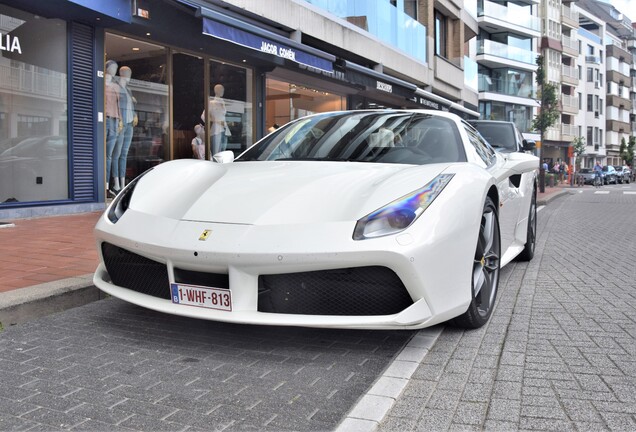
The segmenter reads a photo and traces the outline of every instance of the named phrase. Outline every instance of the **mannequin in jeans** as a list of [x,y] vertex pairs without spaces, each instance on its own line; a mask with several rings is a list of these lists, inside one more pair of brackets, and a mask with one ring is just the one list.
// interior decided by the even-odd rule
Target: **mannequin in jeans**
[[117,140],[119,133],[122,128],[119,106],[120,88],[114,79],[118,66],[114,60],[108,60],[105,65],[105,105],[106,127],[106,188],[110,197],[115,196],[109,188],[112,160],[112,156]]
[[[220,84],[214,85],[214,97],[209,101],[208,112],[210,122],[211,132],[210,134],[212,143],[211,148],[211,154],[213,155],[226,149],[228,138],[231,134],[225,119],[227,111],[223,97],[224,93],[224,86]],[[202,120],[205,121],[205,111],[201,116]]]
[[134,105],[136,101],[128,87],[132,74],[132,70],[126,66],[122,66],[119,70],[119,85],[120,89],[119,102],[119,106],[123,127],[121,132],[118,137],[113,154],[113,192],[117,193],[125,185],[126,165],[128,152],[131,144],[134,128],[137,124],[138,119],[134,109]]

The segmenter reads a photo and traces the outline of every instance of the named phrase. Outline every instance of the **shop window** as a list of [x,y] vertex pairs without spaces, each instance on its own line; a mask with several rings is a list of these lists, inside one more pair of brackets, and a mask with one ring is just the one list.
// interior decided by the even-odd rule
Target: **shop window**
[[204,159],[208,158],[208,150],[205,137],[205,118],[202,114],[205,104],[204,81],[204,59],[200,57],[182,53],[173,53],[172,58],[173,122],[173,159],[190,158]]
[[232,150],[236,156],[253,143],[253,73],[250,69],[226,63],[209,60],[209,100],[206,108],[207,116],[206,126],[210,140],[209,144],[211,154],[226,150]]
[[[107,33],[105,40],[106,63],[105,70],[106,160],[106,182],[111,189],[117,189],[147,169],[170,158],[169,103],[169,94],[166,73],[167,55],[164,47],[117,35]],[[121,119],[122,128],[117,126]]]
[[67,83],[67,29],[65,21],[37,16],[0,4],[0,22],[2,26],[2,54],[0,58],[0,104],[2,111],[0,118],[0,207],[5,203],[63,200],[69,198],[68,171],[68,141],[66,133]]
[[346,109],[346,103],[344,97],[325,90],[313,88],[303,85],[275,79],[273,78],[266,78],[266,128],[281,126],[297,118],[316,113],[342,110]]

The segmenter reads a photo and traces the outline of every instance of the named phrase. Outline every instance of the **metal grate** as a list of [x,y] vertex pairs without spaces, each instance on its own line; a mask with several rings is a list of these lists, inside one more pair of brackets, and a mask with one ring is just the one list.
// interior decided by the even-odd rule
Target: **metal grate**
[[389,268],[377,266],[355,268],[260,276],[259,281],[258,311],[263,312],[311,315],[338,315],[367,316],[396,314],[414,303],[398,276]]
[[102,244],[102,252],[106,268],[113,284],[145,294],[164,299],[170,299],[170,285],[166,265],[146,258],[106,242]]

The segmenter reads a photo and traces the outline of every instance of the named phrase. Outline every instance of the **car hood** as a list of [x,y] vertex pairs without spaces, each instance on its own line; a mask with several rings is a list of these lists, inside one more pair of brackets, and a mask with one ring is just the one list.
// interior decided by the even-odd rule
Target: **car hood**
[[[144,212],[155,213],[182,220],[260,225],[331,222],[338,221],[354,221],[394,200],[423,186],[446,168],[446,164],[420,166],[397,164],[373,164],[369,163],[284,161],[261,162],[237,162],[229,164],[198,163],[186,164],[166,170],[171,163],[164,164],[151,175],[146,176],[136,189],[131,207]],[[171,171],[171,175],[165,175],[165,171]]]

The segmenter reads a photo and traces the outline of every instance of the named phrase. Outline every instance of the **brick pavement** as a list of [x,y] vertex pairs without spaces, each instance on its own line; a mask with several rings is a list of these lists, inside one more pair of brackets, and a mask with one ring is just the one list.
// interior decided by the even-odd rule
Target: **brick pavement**
[[636,195],[627,195],[619,187],[603,189],[604,196],[588,190],[555,202],[540,212],[537,254],[531,263],[514,263],[503,270],[498,303],[491,321],[482,329],[471,331],[446,328],[414,374],[408,385],[380,426],[380,431],[436,430],[491,430],[582,431],[605,430],[636,431],[636,273],[634,259],[636,255],[636,223]]

